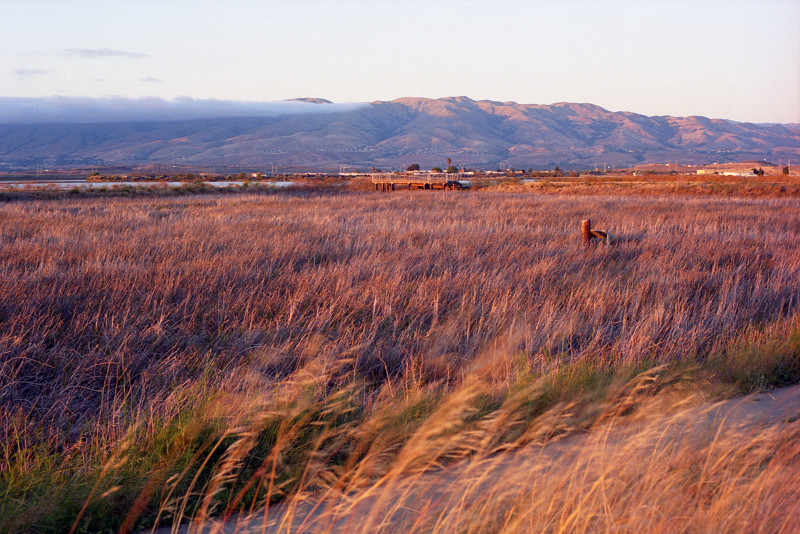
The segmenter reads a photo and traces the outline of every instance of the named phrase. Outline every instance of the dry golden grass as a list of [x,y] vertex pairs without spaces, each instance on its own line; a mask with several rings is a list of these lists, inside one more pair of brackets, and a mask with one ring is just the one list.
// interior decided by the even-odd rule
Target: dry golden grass
[[[192,527],[171,530],[181,532],[365,532],[771,532],[796,532],[800,523],[800,392],[796,387],[778,404],[767,398],[757,399],[776,413],[738,401],[696,407],[696,398],[670,394],[647,400],[638,397],[640,416],[633,421],[611,414],[587,433],[500,453],[480,441],[499,418],[491,415],[485,425],[450,433],[446,442],[435,437],[460,426],[459,415],[470,410],[475,385],[456,392],[426,421],[377,478],[357,484],[348,483],[342,473],[330,474],[327,486],[293,496],[288,502],[223,519],[203,518]],[[470,459],[439,470],[437,459],[443,445],[450,447],[459,440],[471,443]],[[638,386],[660,380],[654,373],[645,373],[633,382]],[[562,408],[553,411],[551,422],[568,417]],[[618,398],[601,406],[614,413]],[[791,408],[785,415],[780,409]]]
[[497,185],[485,184],[489,189],[510,190],[526,190],[541,194],[606,195],[679,195],[763,198],[800,198],[800,177],[796,176],[773,175],[761,177],[745,177],[714,175],[677,175],[624,175],[545,178],[530,182],[522,183],[517,180],[504,181]]
[[[285,494],[331,487],[361,487],[391,472],[406,472],[588,426],[601,415],[599,408],[639,372],[660,364],[686,369],[699,364],[713,380],[750,389],[798,380],[798,307],[800,303],[800,212],[797,199],[711,198],[672,196],[557,196],[522,193],[287,193],[123,198],[107,197],[8,202],[0,206],[0,427],[4,530],[60,528],[65,524],[87,531],[238,512],[282,499]],[[579,246],[579,220],[588,217],[618,239],[615,248]],[[572,416],[552,416],[567,401],[574,402]]]

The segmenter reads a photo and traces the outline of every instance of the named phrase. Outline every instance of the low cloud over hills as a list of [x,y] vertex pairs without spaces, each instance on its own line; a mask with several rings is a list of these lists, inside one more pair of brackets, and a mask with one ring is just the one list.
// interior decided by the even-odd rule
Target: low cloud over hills
[[415,163],[425,166],[442,165],[448,156],[455,164],[483,168],[506,166],[548,168],[557,165],[569,168],[588,168],[597,165],[624,166],[657,162],[706,163],[749,159],[800,160],[800,124],[753,124],[701,117],[652,117],[626,112],[612,112],[591,104],[524,105],[511,102],[475,101],[465,97],[437,99],[409,98],[366,104],[332,104],[322,99],[306,98],[283,102],[249,103],[207,100],[113,99],[52,98],[46,99],[0,99],[0,167],[23,168],[39,165],[62,166],[163,163],[205,165],[266,166],[276,165],[283,169],[335,169],[339,166],[397,168]]
[[[336,111],[350,111],[368,105],[361,103],[348,103],[325,106],[313,105],[322,103],[333,104],[327,100],[315,98],[298,98],[286,101],[262,102],[232,101],[183,97],[173,100],[166,100],[154,97],[135,99],[116,97],[100,98],[55,96],[44,98],[26,98],[0,97],[0,124],[50,124],[138,122],[166,122],[199,119],[250,117],[272,117],[299,114],[329,113]],[[153,77],[144,80],[158,81]]]

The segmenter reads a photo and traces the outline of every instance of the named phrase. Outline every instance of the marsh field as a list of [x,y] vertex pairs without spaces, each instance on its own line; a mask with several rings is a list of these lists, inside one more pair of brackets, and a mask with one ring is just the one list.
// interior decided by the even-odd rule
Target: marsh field
[[[604,421],[665,407],[652,399],[712,399],[800,383],[800,198],[779,196],[664,194],[539,194],[535,190],[383,193],[326,189],[168,195],[86,195],[12,199],[0,203],[0,532],[126,532],[282,509],[278,532],[330,531],[306,520],[316,511],[290,505],[312,495],[373,495],[415,473],[449,469],[479,457],[504,454],[569,435],[589,433]],[[758,532],[793,531],[799,523],[800,423],[790,420],[780,430],[717,440],[713,434],[696,446],[610,459],[615,477],[596,477],[584,468],[559,472],[516,494],[494,490],[490,502],[427,506],[394,522],[354,517],[344,531],[449,532],[719,531]],[[586,218],[615,237],[614,247],[580,245],[580,221]]]

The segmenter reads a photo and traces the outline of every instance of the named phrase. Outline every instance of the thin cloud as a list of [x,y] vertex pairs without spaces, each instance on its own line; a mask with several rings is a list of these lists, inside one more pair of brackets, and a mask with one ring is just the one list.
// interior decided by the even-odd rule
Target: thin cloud
[[136,99],[117,97],[96,98],[82,97],[53,96],[41,98],[0,97],[0,124],[136,122],[155,121],[159,122],[198,119],[210,119],[244,117],[263,118],[291,115],[348,112],[355,111],[369,105],[360,103],[313,103],[304,101],[250,102],[219,100],[196,100],[189,97],[182,97],[172,100],[151,97]]
[[154,83],[157,84],[161,83],[165,83],[164,80],[163,80],[150,76],[143,78],[140,81],[144,83],[148,83],[150,84]]
[[47,74],[49,71],[41,69],[34,69],[22,68],[14,71],[15,76],[19,79],[26,79]]
[[71,48],[63,51],[62,55],[92,59],[112,58],[133,59],[138,59],[148,57],[149,54],[105,48],[90,49],[86,48]]

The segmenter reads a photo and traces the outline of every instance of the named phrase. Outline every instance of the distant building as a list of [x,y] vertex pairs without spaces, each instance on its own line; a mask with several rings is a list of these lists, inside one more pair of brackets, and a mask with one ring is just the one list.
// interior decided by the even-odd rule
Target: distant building
[[735,171],[724,171],[709,169],[697,169],[696,172],[697,175],[715,175],[732,176],[743,177],[752,176],[752,173],[747,172]]

